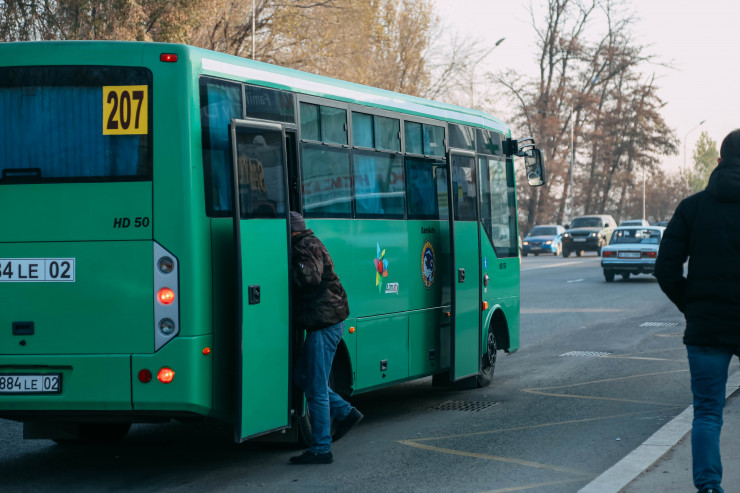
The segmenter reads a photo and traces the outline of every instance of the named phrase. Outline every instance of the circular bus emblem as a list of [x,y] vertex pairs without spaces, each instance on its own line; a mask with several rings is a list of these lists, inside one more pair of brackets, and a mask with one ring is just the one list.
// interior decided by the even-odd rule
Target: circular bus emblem
[[426,288],[431,288],[434,282],[436,270],[436,266],[434,248],[430,241],[426,240],[424,244],[421,257],[421,270],[423,282]]

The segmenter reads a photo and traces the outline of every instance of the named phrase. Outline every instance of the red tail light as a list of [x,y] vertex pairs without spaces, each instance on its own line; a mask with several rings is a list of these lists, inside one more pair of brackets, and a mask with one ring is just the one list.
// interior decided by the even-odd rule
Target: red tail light
[[157,300],[164,305],[168,305],[172,303],[175,299],[175,295],[173,290],[169,288],[163,288],[158,291],[157,296]]
[[160,61],[165,62],[176,62],[178,58],[177,54],[167,53],[164,53],[160,54]]
[[616,252],[614,251],[610,251],[602,250],[602,257],[606,258],[607,257],[616,257]]
[[653,251],[643,251],[642,254],[642,258],[656,258],[657,256],[657,252]]
[[166,384],[172,382],[174,377],[175,373],[172,369],[165,367],[159,370],[157,377],[159,381]]

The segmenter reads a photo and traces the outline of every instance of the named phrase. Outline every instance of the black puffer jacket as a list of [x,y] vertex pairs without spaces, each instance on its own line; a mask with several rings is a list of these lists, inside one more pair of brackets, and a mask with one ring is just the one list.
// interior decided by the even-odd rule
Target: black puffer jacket
[[346,292],[340,282],[339,278],[334,271],[334,265],[325,246],[309,229],[292,236],[292,267],[294,319],[297,323],[298,328],[313,331],[322,329],[345,320],[349,314],[349,310]]
[[[661,288],[669,298],[684,314],[686,319],[685,344],[715,346],[740,346],[740,158],[724,159],[712,173],[705,190],[683,200],[679,205],[664,234],[655,268],[655,273]],[[683,265],[688,257],[689,261],[687,278],[683,276]]]

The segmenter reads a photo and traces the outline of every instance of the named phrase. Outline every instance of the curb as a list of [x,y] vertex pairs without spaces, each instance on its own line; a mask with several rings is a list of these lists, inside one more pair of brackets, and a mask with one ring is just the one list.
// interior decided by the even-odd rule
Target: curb
[[[680,414],[666,424],[634,450],[613,466],[578,491],[578,493],[617,493],[627,486],[641,474],[660,459],[670,450],[691,430],[693,417],[693,406],[690,406]],[[740,371],[737,371],[728,378],[726,389],[726,397],[728,398],[740,388]]]

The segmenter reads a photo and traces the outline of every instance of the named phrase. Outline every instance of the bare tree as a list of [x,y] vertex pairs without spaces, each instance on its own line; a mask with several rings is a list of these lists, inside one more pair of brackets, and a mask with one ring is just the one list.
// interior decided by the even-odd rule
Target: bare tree
[[[659,111],[663,103],[658,97],[654,79],[642,80],[641,70],[653,59],[629,37],[632,17],[621,12],[619,0],[548,0],[545,22],[539,25],[532,11],[532,22],[539,40],[538,78],[525,78],[509,72],[498,78],[519,108],[519,115],[513,122],[535,138],[548,159],[549,185],[540,189],[521,187],[522,221],[527,229],[537,222],[563,222],[571,193],[577,200],[572,215],[579,211],[590,213],[608,212],[618,204],[622,182],[632,173],[643,168],[652,170],[659,155],[677,152],[676,137],[663,120]],[[585,35],[598,26],[605,33],[594,41]],[[571,131],[575,151],[571,168]],[[574,190],[570,190],[570,173],[574,177]]]

